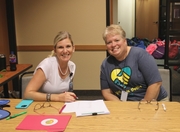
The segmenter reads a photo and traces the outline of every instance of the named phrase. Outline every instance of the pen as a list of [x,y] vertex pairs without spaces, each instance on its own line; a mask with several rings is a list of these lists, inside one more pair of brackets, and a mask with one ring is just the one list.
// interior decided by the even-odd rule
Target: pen
[[[77,96],[73,95],[70,96],[72,96],[76,99],[79,99]],[[64,93],[66,93],[65,91]]]
[[65,104],[60,110],[59,113],[60,115],[66,106]]
[[104,111],[99,111],[101,112],[94,112],[84,113],[80,114],[84,116],[92,115],[94,116],[95,115],[104,114]]
[[76,99],[78,99],[78,97],[73,95],[72,96]]
[[162,103],[162,108],[163,106],[164,111],[166,111],[166,107],[164,103]]
[[17,114],[15,114],[6,118],[6,120],[8,120],[22,115],[27,113],[27,111],[22,112]]

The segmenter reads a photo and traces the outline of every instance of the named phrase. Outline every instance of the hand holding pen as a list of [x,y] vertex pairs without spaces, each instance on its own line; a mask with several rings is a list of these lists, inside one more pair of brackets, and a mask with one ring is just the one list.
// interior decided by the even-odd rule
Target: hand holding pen
[[71,92],[64,92],[64,101],[67,102],[72,102],[78,99],[78,98],[75,93]]
[[75,98],[73,99],[76,99],[77,101],[78,97],[76,96],[77,95],[73,93],[69,94]]

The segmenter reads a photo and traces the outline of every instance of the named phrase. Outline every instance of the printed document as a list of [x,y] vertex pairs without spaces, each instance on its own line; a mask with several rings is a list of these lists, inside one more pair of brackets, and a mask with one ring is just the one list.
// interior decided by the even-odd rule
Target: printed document
[[68,113],[75,112],[76,114],[76,116],[84,116],[97,115],[106,114],[110,114],[110,113],[105,104],[103,100],[96,100],[90,101],[86,100],[84,101],[79,101],[67,103],[65,103],[66,107],[64,108],[62,112],[64,113]]

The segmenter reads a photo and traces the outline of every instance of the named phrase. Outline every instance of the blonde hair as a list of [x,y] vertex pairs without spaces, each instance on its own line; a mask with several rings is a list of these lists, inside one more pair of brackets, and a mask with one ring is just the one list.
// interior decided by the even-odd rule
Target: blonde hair
[[[70,40],[72,45],[74,45],[73,42],[71,35],[70,36],[69,32],[65,31],[61,31],[55,36],[54,41],[54,49],[55,49],[58,42],[63,40],[67,38],[69,38],[69,40]],[[55,56],[55,54],[54,50],[52,50],[50,55],[47,56],[50,57]]]
[[103,36],[103,40],[105,41],[106,44],[106,37],[109,35],[121,35],[122,38],[126,38],[126,33],[120,25],[117,25],[113,24],[111,25],[106,27],[104,32],[102,36]]

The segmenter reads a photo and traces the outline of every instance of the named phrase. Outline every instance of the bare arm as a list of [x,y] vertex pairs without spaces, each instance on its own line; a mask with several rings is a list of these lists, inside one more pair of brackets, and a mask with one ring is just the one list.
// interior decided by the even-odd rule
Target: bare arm
[[[33,77],[30,81],[25,90],[24,97],[24,98],[29,99],[31,99],[41,101],[46,101],[46,95],[48,94],[39,92],[38,91],[46,80],[46,78],[44,72],[39,68],[36,72]],[[74,93],[70,92],[64,92],[66,93],[56,94],[51,94],[51,101],[57,101],[66,102],[70,102],[75,101],[75,99],[76,95]]]
[[110,101],[120,101],[120,99],[116,96],[114,95],[110,89],[105,89],[101,91],[103,96],[105,100]]
[[162,83],[163,82],[158,82],[156,83],[155,83],[149,86],[147,89],[146,93],[144,97],[145,100],[149,101],[153,99],[157,99],[158,95],[159,95],[160,87]]

